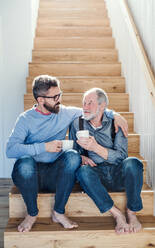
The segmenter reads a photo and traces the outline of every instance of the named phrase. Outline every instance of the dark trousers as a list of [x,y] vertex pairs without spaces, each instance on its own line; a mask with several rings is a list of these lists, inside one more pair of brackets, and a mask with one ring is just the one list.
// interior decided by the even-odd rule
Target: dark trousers
[[80,184],[83,189],[90,197],[94,201],[96,205],[99,209],[101,213],[103,213],[111,209],[114,203],[107,191],[117,192],[115,191],[125,191],[127,199],[127,208],[133,211],[139,211],[143,208],[142,203],[141,194],[140,196],[143,183],[143,165],[139,159],[133,157],[129,157],[123,161],[121,165],[113,165],[106,163],[100,164],[96,167],[92,167],[88,165],[84,165],[79,168],[77,172],[77,178]]
[[65,211],[65,206],[74,185],[76,178],[76,172],[79,167],[81,162],[81,158],[79,154],[74,150],[68,150],[63,153],[57,160],[52,163],[40,163],[36,162],[33,158],[28,156],[24,156],[16,161],[12,173],[12,177],[14,184],[18,187],[21,194],[27,207],[27,211],[29,215],[34,216],[38,214],[37,200],[37,196],[39,191],[46,192],[52,192],[50,193],[56,192],[55,199],[54,210],[59,213],[63,214]]

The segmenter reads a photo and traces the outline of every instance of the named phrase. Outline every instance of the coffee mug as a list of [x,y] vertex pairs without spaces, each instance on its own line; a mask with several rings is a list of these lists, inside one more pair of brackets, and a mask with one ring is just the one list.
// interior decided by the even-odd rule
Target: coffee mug
[[83,138],[81,137],[85,138],[89,138],[89,130],[80,130],[78,131],[77,131],[76,135],[78,139]]
[[62,140],[62,150],[65,151],[73,148],[73,140]]

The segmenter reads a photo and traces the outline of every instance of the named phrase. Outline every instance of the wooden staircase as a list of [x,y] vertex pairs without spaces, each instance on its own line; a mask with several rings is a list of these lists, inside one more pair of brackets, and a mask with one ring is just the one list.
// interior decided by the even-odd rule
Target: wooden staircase
[[[4,238],[5,248],[29,248],[33,247],[56,248],[97,248],[124,247],[128,248],[133,247],[140,248],[145,247],[155,247],[155,219],[153,215],[153,191],[146,185],[146,172],[147,162],[139,155],[140,136],[134,132],[134,117],[133,113],[129,112],[129,97],[125,90],[125,79],[121,74],[121,64],[118,60],[118,56],[106,8],[104,0],[40,0],[40,4],[36,34],[34,42],[34,49],[32,52],[32,61],[29,65],[29,76],[27,79],[27,93],[24,97],[25,110],[32,107],[34,101],[32,95],[31,85],[34,77],[41,74],[47,74],[58,77],[61,82],[61,87],[63,91],[63,104],[68,105],[81,106],[83,92],[92,87],[99,87],[104,89],[108,94],[110,102],[109,107],[119,112],[127,119],[129,127],[129,140],[128,144],[129,156],[135,156],[142,160],[144,167],[144,182],[142,194],[144,209],[136,214],[142,223],[143,229],[139,233],[123,235],[119,236],[115,234],[114,227],[115,226],[113,218],[107,213],[102,215],[89,197],[81,191],[78,185],[76,185],[70,197],[66,207],[66,214],[78,222],[79,228],[75,230],[66,230],[58,224],[52,222],[51,218],[51,212],[54,202],[54,194],[39,193],[38,197],[39,217],[36,223],[30,232],[26,233],[21,233],[17,232],[17,226],[25,216],[26,210],[23,200],[16,187],[13,187],[9,195],[9,221],[5,231]],[[114,192],[110,194],[116,204],[124,213],[126,201],[126,197],[124,192]]]

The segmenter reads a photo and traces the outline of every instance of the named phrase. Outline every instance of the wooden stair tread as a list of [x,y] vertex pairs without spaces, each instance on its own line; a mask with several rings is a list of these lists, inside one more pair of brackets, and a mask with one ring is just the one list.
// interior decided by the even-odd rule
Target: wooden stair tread
[[[126,79],[122,76],[67,76],[63,75],[65,76],[58,76],[57,78],[61,80],[62,79],[100,79],[107,80],[105,79],[110,80],[123,80],[123,81]],[[31,79],[31,80],[35,78],[30,76],[28,77],[27,78],[27,79]]]
[[[124,96],[129,96],[129,94],[127,93],[109,93],[107,94],[111,97],[114,96],[112,97],[117,96],[121,96],[119,97]],[[67,92],[69,93],[62,93],[66,96],[83,96],[83,93],[73,93]],[[33,94],[32,93],[28,93],[24,95],[27,96],[29,98],[33,98]]]
[[[89,43],[89,41],[96,41],[94,42],[100,41],[102,42],[108,40],[106,41],[113,40],[114,42],[114,38],[112,37],[88,37],[86,40],[85,37],[75,36],[68,37],[67,35],[67,37],[63,37],[63,41],[67,40],[71,40],[73,42],[74,40],[78,40],[78,42],[81,41],[87,41],[85,42]],[[34,39],[36,40],[40,40],[44,41],[49,40],[50,42],[53,41],[57,40],[61,40],[61,37],[57,36],[53,37],[38,37]],[[94,49],[100,49],[100,50],[104,48],[99,48],[95,47]],[[59,48],[58,46],[57,49],[62,49],[61,47]],[[83,49],[81,48],[79,47],[79,49]],[[115,48],[111,48],[109,49],[113,49]],[[87,49],[89,49],[88,46]]]
[[110,65],[108,64],[113,65],[119,65],[122,63],[118,62],[113,61],[115,62],[107,62],[109,61],[102,63],[104,62],[95,62],[97,61],[93,62],[91,61],[87,62],[79,61],[81,62],[75,61],[55,61],[53,62],[31,62],[28,64],[33,65],[48,65],[46,66],[53,64],[58,64],[58,65],[62,64],[67,65],[65,64],[69,65],[67,64],[74,65],[72,64],[83,65],[87,65],[85,66],[93,64],[91,65],[101,65],[99,64],[104,65]]
[[8,248],[18,247],[19,248],[26,248],[30,247],[39,248],[45,247],[48,248],[52,247],[67,248],[104,248],[102,247],[110,248],[129,248],[133,247],[138,248],[155,247],[155,217],[151,215],[148,216],[138,216],[138,218],[142,224],[142,230],[137,233],[128,234],[124,235],[116,235],[114,228],[115,228],[115,223],[113,217],[71,217],[71,219],[79,224],[79,228],[69,230],[65,229],[59,224],[52,222],[51,218],[38,218],[31,231],[24,233],[20,233],[17,231],[17,227],[23,219],[15,218],[10,218],[7,227],[4,233],[4,239],[5,247]]
[[[71,195],[76,195],[77,197],[79,193],[80,196],[82,193],[82,195],[86,194],[81,191],[83,191],[80,186],[79,183],[76,183],[74,188],[74,192],[71,193]],[[19,190],[16,186],[12,186],[10,193],[9,192],[9,197],[12,197],[12,195],[18,195],[20,194]],[[145,191],[153,193],[152,192],[154,191],[145,183],[144,182],[142,190],[143,192]],[[39,192],[38,195],[41,196],[41,195],[48,196],[54,195],[54,193],[45,193],[45,192],[43,193]],[[110,192],[111,195],[116,194],[123,195],[126,193],[124,192]]]
[[105,27],[110,26],[110,23],[108,18],[97,18],[94,20],[86,18],[79,18],[81,19],[75,17],[69,18],[65,17],[61,17],[53,19],[53,17],[49,18],[39,18],[37,23],[38,27],[44,27],[49,25],[64,26],[91,26],[95,27],[98,26],[103,26]]
[[73,52],[77,53],[82,52],[101,53],[103,52],[108,53],[116,53],[117,51],[117,49],[113,48],[91,48],[93,49],[89,48],[67,48],[69,49],[63,48],[59,48],[55,49],[49,48],[44,48],[40,49],[36,48],[37,49],[33,49],[32,52],[52,52],[56,53],[63,52],[69,53]]
[[[109,231],[113,233],[115,233],[114,229],[115,225],[115,221],[114,221],[113,217],[109,216],[101,217],[96,216],[98,217],[72,217],[71,219],[79,224],[79,227],[76,229],[68,230],[63,228],[60,224],[54,223],[52,222],[51,218],[38,218],[35,225],[32,228],[31,232],[25,233],[23,234],[27,236],[33,234],[31,233],[37,232],[37,234],[41,234],[41,232],[46,232],[46,233],[50,232],[54,232],[55,235],[65,235],[65,233],[69,232],[73,234],[76,234],[76,232],[91,231],[99,231],[105,234],[106,230],[109,234]],[[148,231],[155,231],[155,217],[153,216],[138,216],[138,218],[142,224],[143,230]],[[21,218],[10,218],[8,222],[8,224],[6,228],[5,233],[8,232],[16,234],[19,236],[19,232],[17,230],[17,226],[20,224],[23,219]]]

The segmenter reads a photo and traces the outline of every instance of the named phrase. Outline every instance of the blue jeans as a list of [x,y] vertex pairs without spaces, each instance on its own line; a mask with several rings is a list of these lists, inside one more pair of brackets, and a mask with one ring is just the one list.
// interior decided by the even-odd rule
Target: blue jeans
[[12,173],[12,177],[14,184],[18,187],[21,194],[27,207],[27,211],[30,216],[35,216],[38,214],[37,199],[38,192],[48,192],[55,193],[56,191],[55,197],[55,201],[54,210],[59,213],[63,214],[65,211],[65,206],[74,185],[76,178],[76,171],[79,167],[81,162],[81,158],[79,154],[74,150],[68,150],[63,153],[57,160],[52,163],[40,163],[35,161],[32,157],[28,156],[24,156],[16,161]]
[[143,165],[139,159],[133,157],[129,157],[123,161],[121,165],[113,165],[106,163],[100,164],[95,167],[92,167],[88,165],[84,165],[79,168],[77,172],[77,178],[80,184],[83,189],[90,197],[94,201],[96,205],[99,209],[101,213],[103,213],[111,209],[114,203],[107,191],[116,192],[123,191],[125,190],[127,198],[127,208],[133,211],[139,211],[143,208],[141,196],[140,196],[143,183]]

